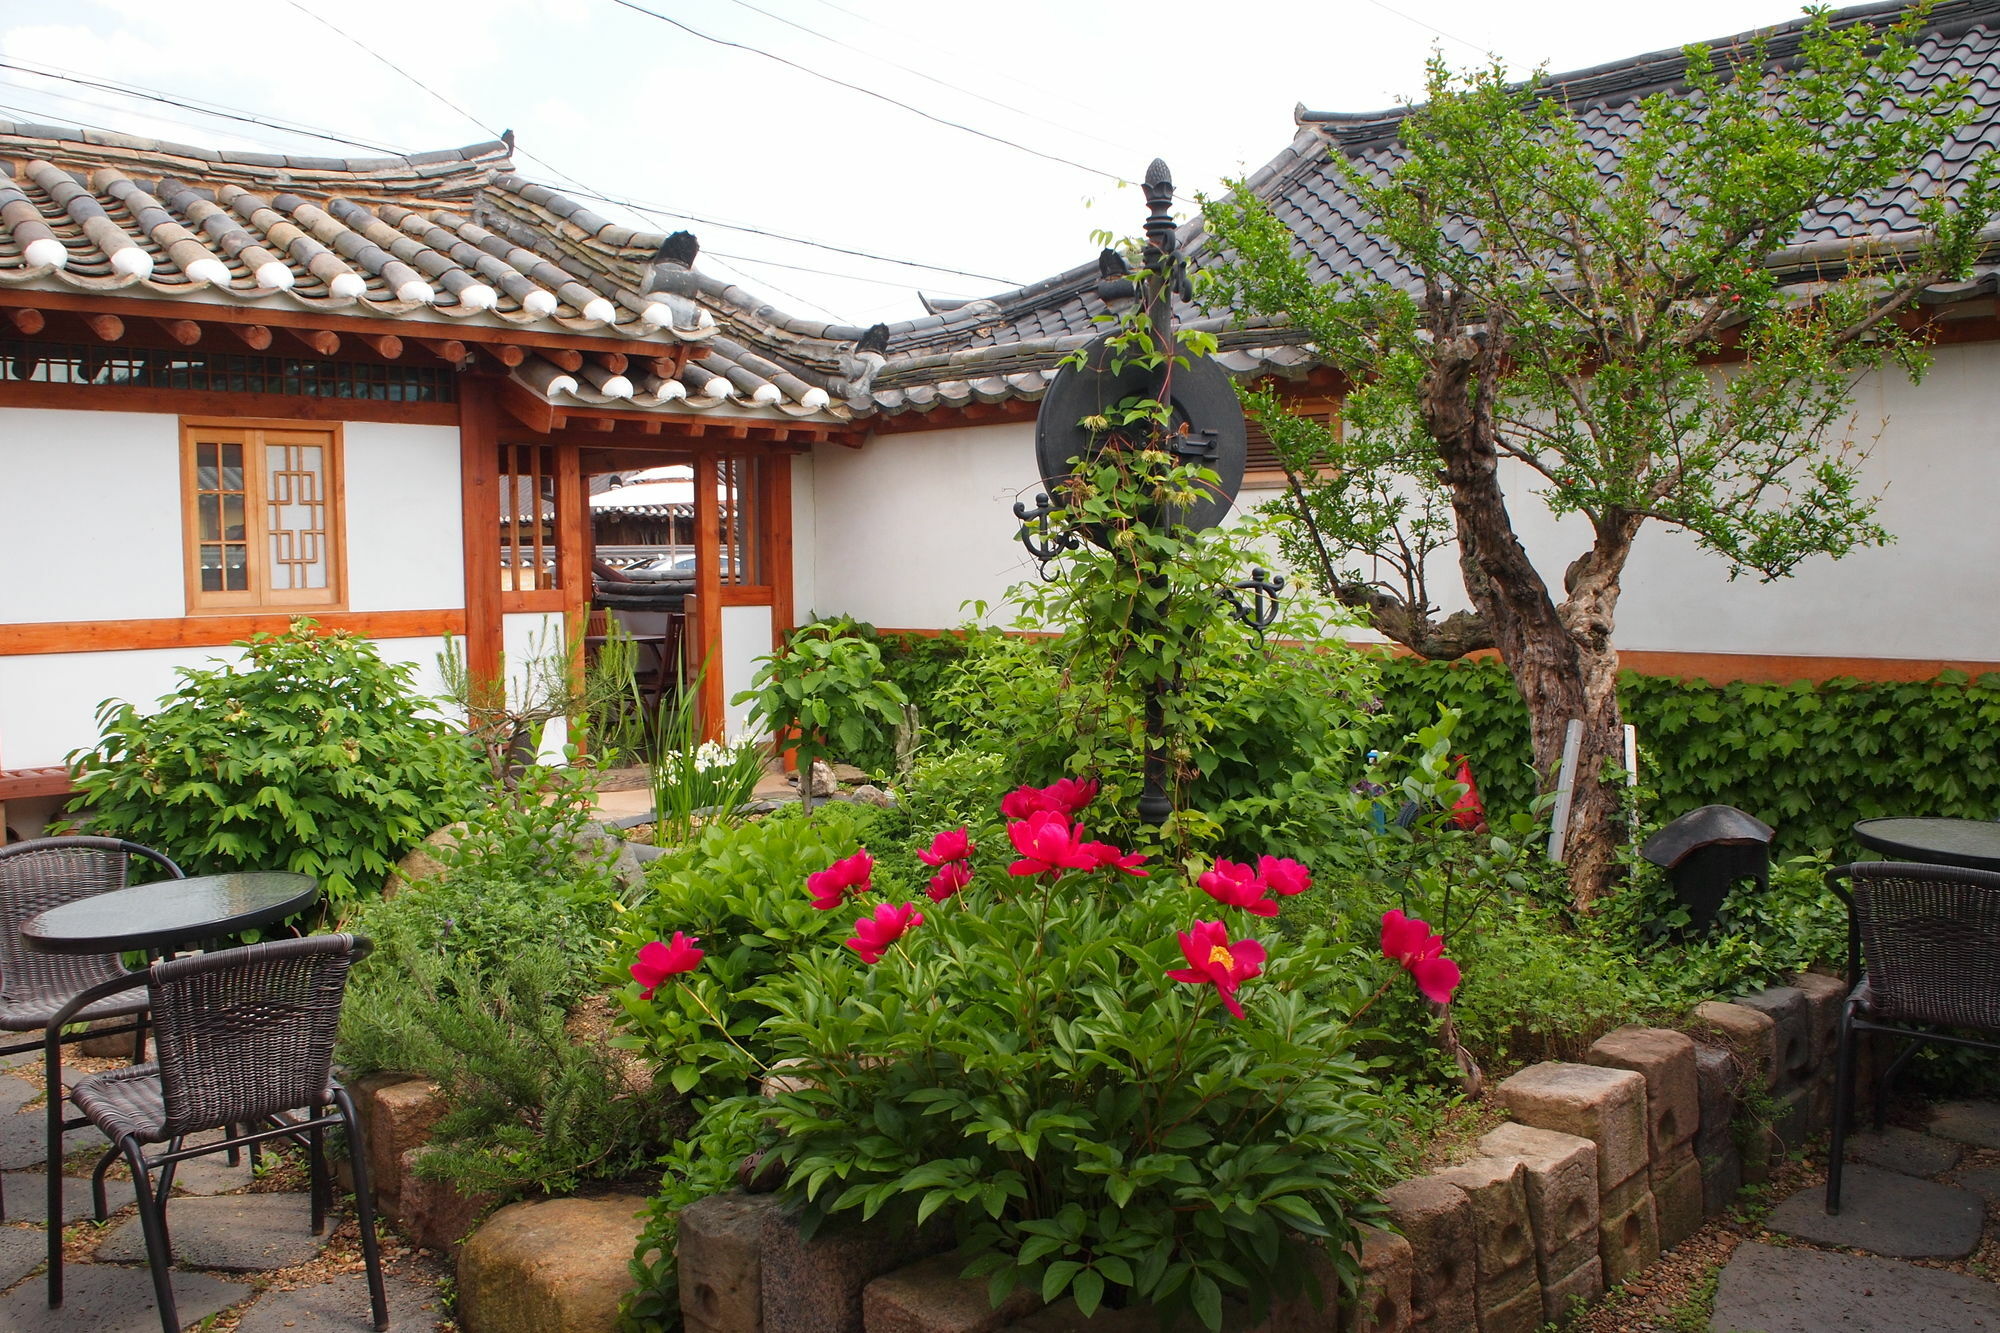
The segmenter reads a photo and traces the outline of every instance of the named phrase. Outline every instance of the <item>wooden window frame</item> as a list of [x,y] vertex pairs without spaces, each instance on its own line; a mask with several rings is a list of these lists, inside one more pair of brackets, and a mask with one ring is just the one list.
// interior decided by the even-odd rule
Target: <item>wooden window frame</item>
[[[344,437],[341,423],[270,418],[184,417],[180,421],[180,454],[182,541],[187,612],[190,616],[239,615],[249,612],[341,612],[347,610]],[[270,569],[265,446],[269,435],[311,435],[325,453],[327,586],[321,589],[273,590],[269,585]],[[247,541],[251,588],[235,591],[204,590],[201,585],[199,517],[197,507],[197,445],[201,443],[238,443],[244,446]]]
[[[1337,439],[1344,438],[1344,422],[1343,403],[1341,399],[1299,399],[1286,404],[1295,415],[1318,417],[1333,430]],[[1288,477],[1282,466],[1263,468],[1246,467],[1241,489],[1252,490],[1285,490],[1289,485]],[[1331,475],[1332,469],[1323,468],[1316,470],[1322,479]]]

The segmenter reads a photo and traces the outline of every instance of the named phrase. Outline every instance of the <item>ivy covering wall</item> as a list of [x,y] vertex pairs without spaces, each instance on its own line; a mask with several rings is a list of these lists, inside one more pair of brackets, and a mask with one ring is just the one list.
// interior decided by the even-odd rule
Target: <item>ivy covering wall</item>
[[[1625,720],[1637,727],[1648,822],[1662,822],[1706,803],[1734,804],[1774,825],[1778,857],[1825,850],[1844,860],[1865,854],[1848,835],[1854,821],[1876,816],[1923,815],[2000,818],[2000,673],[1974,678],[1948,671],[1932,682],[1870,684],[1842,678],[1822,683],[1716,685],[1625,672],[1619,689]],[[1488,810],[1501,814],[1529,808],[1535,794],[1526,712],[1504,667],[1495,658],[1446,663],[1385,656],[1380,663],[1380,737],[1384,746],[1433,719],[1440,704],[1461,714],[1454,742],[1470,758]],[[978,645],[953,636],[887,635],[880,636],[886,667],[919,706],[950,664]],[[887,753],[857,761],[886,769]]]
[[[1779,856],[1826,849],[1843,858],[1864,854],[1848,834],[1854,821],[1875,816],[1918,815],[2000,818],[2000,674],[1969,678],[1950,671],[1931,682],[1870,684],[1842,678],[1819,684],[1710,684],[1625,673],[1619,690],[1625,719],[1638,729],[1642,784],[1654,793],[1646,817],[1660,822],[1710,802],[1738,806],[1775,826]],[[1528,766],[1527,717],[1504,666],[1490,660],[1445,664],[1400,657],[1382,663],[1384,717],[1412,726],[1444,703],[1462,714],[1455,739],[1470,758],[1490,810],[1524,809],[1535,792],[1535,775]]]

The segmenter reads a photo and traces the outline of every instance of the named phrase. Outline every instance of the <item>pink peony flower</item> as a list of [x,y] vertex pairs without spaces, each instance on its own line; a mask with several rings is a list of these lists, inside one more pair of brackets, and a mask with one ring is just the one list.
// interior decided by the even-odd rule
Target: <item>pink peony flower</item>
[[844,942],[847,947],[854,950],[866,964],[877,964],[887,950],[911,929],[923,923],[924,917],[910,902],[898,906],[882,903],[871,916],[858,919],[855,924],[855,934]]
[[944,863],[929,881],[928,896],[935,902],[942,902],[957,894],[971,882],[972,874],[970,866],[961,859]]
[[1144,855],[1137,853],[1125,853],[1111,844],[1100,842],[1085,842],[1081,846],[1079,851],[1092,857],[1095,866],[1099,868],[1114,868],[1138,877],[1148,877],[1149,871],[1139,868],[1145,861]]
[[1267,956],[1264,946],[1252,939],[1230,942],[1224,923],[1197,920],[1190,931],[1178,934],[1178,940],[1189,966],[1184,969],[1171,969],[1166,974],[1170,979],[1186,984],[1213,984],[1225,1005],[1237,1020],[1246,1015],[1234,995],[1242,983],[1259,975]]
[[1260,857],[1257,868],[1257,879],[1273,892],[1281,896],[1291,896],[1307,891],[1311,885],[1310,871],[1306,866],[1290,858],[1275,858],[1267,855]]
[[642,997],[651,1000],[657,989],[668,977],[692,971],[700,964],[705,952],[696,946],[699,938],[676,932],[671,942],[652,941],[642,946],[629,970],[634,979],[642,984]]
[[1098,863],[1095,857],[1083,850],[1081,834],[1063,814],[1043,809],[1007,828],[1008,836],[1021,857],[1009,865],[1009,874],[1025,876],[1055,873],[1064,869],[1094,869]]
[[1201,875],[1197,881],[1198,886],[1218,902],[1241,909],[1261,917],[1274,917],[1278,911],[1277,902],[1265,896],[1267,887],[1249,866],[1218,858],[1212,870]]
[[943,831],[936,834],[929,849],[917,853],[917,858],[925,864],[935,867],[951,862],[964,861],[976,851],[975,845],[970,842],[967,829],[962,826],[956,829]]
[[1425,996],[1438,1004],[1448,1004],[1461,980],[1461,971],[1456,963],[1442,956],[1444,939],[1430,930],[1427,922],[1407,916],[1398,909],[1390,909],[1382,917],[1381,948],[1384,956],[1402,966]]
[[1100,784],[1096,779],[1081,780],[1065,776],[1042,790],[1048,808],[1055,809],[1074,816],[1089,806],[1098,795]]
[[873,859],[865,848],[823,870],[809,875],[806,884],[814,907],[823,911],[837,909],[850,895],[870,891]]
[[1023,820],[1035,814],[1053,809],[1044,789],[1024,784],[1002,799],[999,809],[1004,817],[1014,820]]

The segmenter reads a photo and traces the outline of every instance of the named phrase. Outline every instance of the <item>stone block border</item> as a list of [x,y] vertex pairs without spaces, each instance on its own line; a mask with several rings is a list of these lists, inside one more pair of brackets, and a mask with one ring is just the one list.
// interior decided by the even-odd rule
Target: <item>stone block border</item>
[[[1803,974],[1786,986],[1697,1006],[1682,1030],[1624,1027],[1598,1039],[1583,1063],[1547,1062],[1519,1071],[1494,1090],[1513,1120],[1480,1140],[1479,1156],[1396,1186],[1384,1196],[1395,1232],[1370,1230],[1364,1240],[1360,1290],[1327,1309],[1295,1300],[1237,1333],[1394,1333],[1422,1329],[1531,1333],[1641,1270],[1731,1204],[1740,1185],[1767,1176],[1770,1159],[1826,1128],[1834,1071],[1833,1034],[1846,987],[1838,978]],[[1119,1311],[1084,1323],[1063,1303],[1046,1308],[1022,1293],[995,1311],[933,1243],[857,1229],[804,1242],[773,1197],[734,1192],[692,1204],[680,1217],[681,1292],[687,1333],[963,1333],[1124,1333],[1157,1327],[1149,1311]],[[459,1249],[459,1290],[482,1295],[459,1310],[467,1333],[612,1333],[605,1291],[624,1291],[626,1261],[640,1229],[628,1198],[591,1208],[590,1224],[550,1212],[555,1200],[499,1208]],[[437,1187],[408,1174],[431,1122],[435,1090],[406,1081],[366,1081],[364,1105],[384,1212],[432,1234],[463,1227],[484,1203],[438,1197]],[[461,1236],[424,1234],[418,1243],[447,1248]],[[1747,1132],[1735,1123],[1746,1106],[1756,1113]]]

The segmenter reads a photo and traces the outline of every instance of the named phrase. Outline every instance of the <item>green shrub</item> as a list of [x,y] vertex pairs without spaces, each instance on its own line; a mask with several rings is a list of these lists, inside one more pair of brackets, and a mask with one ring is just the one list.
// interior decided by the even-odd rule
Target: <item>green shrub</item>
[[611,868],[612,846],[593,851],[579,841],[588,795],[564,774],[531,769],[518,789],[471,816],[457,846],[439,850],[443,873],[365,907],[347,925],[375,940],[376,952],[355,971],[343,1014],[338,1054],[355,1075],[384,1070],[422,1075],[438,1082],[451,1109],[437,1127],[422,1169],[470,1190],[510,1195],[532,1191],[559,1192],[586,1180],[625,1177],[653,1160],[680,1110],[609,1043],[611,1006],[597,988],[620,886]]
[[71,756],[89,830],[128,838],[164,850],[191,873],[284,869],[314,875],[334,912],[376,893],[398,858],[433,831],[458,819],[477,797],[477,771],[469,744],[412,689],[413,666],[384,662],[369,641],[346,631],[318,632],[310,620],[299,620],[284,634],[251,637],[241,663],[178,670],[182,685],[149,715],[122,701],[109,701],[99,709],[100,738],[94,749]]
[[[925,920],[868,966],[834,941],[860,916],[903,899],[924,870],[877,860],[879,876],[839,910],[816,913],[831,922],[745,993],[733,958],[762,947],[732,923],[710,960],[663,983],[651,1001],[626,993],[636,1020],[647,1006],[709,1029],[698,1072],[711,1087],[746,1081],[779,1064],[807,1085],[774,1098],[723,1098],[705,1108],[700,1133],[714,1133],[732,1158],[756,1144],[780,1157],[809,1231],[834,1214],[886,1215],[903,1227],[946,1218],[996,1295],[1027,1282],[1052,1301],[1068,1293],[1084,1309],[1146,1301],[1193,1312],[1218,1329],[1225,1292],[1262,1302],[1298,1287],[1300,1244],[1324,1237],[1344,1279],[1353,1277],[1347,1244],[1372,1212],[1385,1154],[1372,1129],[1383,1107],[1363,1064],[1349,1054],[1348,1024],[1387,965],[1308,926],[1272,948],[1265,968],[1238,992],[1244,1017],[1231,1018],[1213,988],[1168,977],[1191,961],[1178,937],[1197,918],[1227,918],[1231,938],[1246,937],[1262,923],[1226,910],[1167,865],[1142,880],[1114,870],[1070,870],[1058,876],[1011,874],[1006,835],[977,852],[972,884],[940,903],[918,896]],[[806,888],[795,878],[774,891],[793,900],[757,909],[796,940]],[[668,1198],[683,1202],[703,1172],[690,1161],[668,1184]],[[658,925],[692,933],[698,919],[675,916]],[[819,869],[853,847],[823,848]]]
[[[753,731],[782,739],[795,751],[800,772],[807,775],[814,760],[832,758],[881,740],[903,720],[906,700],[899,688],[883,676],[879,649],[869,640],[835,633],[823,622],[796,630],[779,651],[763,659],[750,689],[735,695],[733,703],[750,703]],[[802,802],[809,811],[812,804],[811,783],[801,783]]]

